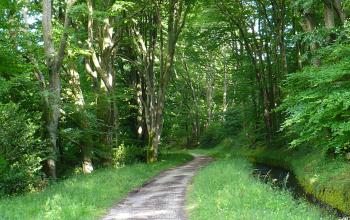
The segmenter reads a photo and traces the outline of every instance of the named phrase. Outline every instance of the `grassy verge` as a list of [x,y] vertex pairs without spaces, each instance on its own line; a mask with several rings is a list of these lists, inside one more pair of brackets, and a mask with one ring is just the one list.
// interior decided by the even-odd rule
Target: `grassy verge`
[[[249,162],[242,158],[231,158],[227,159],[219,159],[200,171],[195,178],[188,195],[187,204],[189,211],[190,220],[207,220],[218,219],[222,220],[239,219],[264,219],[268,220],[293,219],[327,219],[327,217],[321,216],[321,211],[315,208],[310,208],[304,201],[296,201],[289,192],[273,189],[270,185],[262,183],[255,179],[251,174],[252,168]],[[215,150],[208,153],[218,155]]]
[[285,168],[293,172],[305,191],[313,195],[318,199],[350,215],[350,163],[340,158],[332,158],[326,155],[326,153],[311,147],[300,148],[296,150],[292,150],[284,148],[270,148],[262,146],[257,148],[235,147],[233,150],[234,154],[243,156],[254,162],[262,163]]
[[30,194],[24,196],[2,199],[0,201],[0,219],[19,220],[35,220],[40,219],[61,220],[96,219],[104,214],[108,208],[109,208],[129,192],[160,172],[161,171],[188,161],[193,157],[189,155],[181,153],[169,153],[163,157],[161,161],[150,165],[144,164],[137,164],[117,169],[111,169],[99,170],[92,174],[87,176],[75,176],[51,186],[43,192]]

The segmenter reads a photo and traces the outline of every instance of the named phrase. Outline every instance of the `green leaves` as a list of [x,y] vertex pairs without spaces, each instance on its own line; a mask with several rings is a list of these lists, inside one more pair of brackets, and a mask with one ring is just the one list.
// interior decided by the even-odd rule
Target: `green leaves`
[[297,1],[292,1],[292,3],[295,9],[298,10],[305,11],[309,11],[316,7],[321,1],[317,0],[295,0]]
[[82,4],[77,4],[71,7],[71,8],[69,12],[70,15],[74,17],[81,15],[88,16],[88,9],[86,4],[84,3]]
[[0,183],[0,193],[13,194],[30,191],[39,186],[41,179],[40,177],[44,152],[42,151],[43,143],[36,135],[38,131],[39,127],[30,120],[27,114],[19,109],[19,106],[13,103],[9,103],[7,104],[0,104]]
[[283,124],[282,129],[286,130],[294,137],[290,144],[293,148],[306,143],[314,145],[324,148],[331,148],[338,152],[343,152],[348,150],[348,141],[350,137],[350,115],[349,111],[350,105],[350,67],[348,58],[340,58],[336,56],[343,53],[339,51],[347,51],[349,48],[343,45],[333,46],[335,52],[322,56],[327,60],[341,59],[339,62],[327,63],[320,67],[311,67],[305,68],[303,72],[294,73],[289,76],[285,87],[285,91],[288,95],[280,109],[283,109],[288,116]]
[[112,6],[110,10],[109,10],[111,14],[114,14],[115,15],[121,12],[126,11],[127,11],[135,5],[135,3],[127,1],[116,1]]
[[[93,15],[96,20],[102,22],[105,18],[117,16],[124,12],[127,12],[132,9],[135,5],[135,3],[130,1],[115,1],[114,3],[107,7],[104,5],[100,7],[96,7],[96,9],[94,9],[94,13]],[[74,11],[84,13],[87,17],[87,7],[84,3],[84,5],[76,6]]]

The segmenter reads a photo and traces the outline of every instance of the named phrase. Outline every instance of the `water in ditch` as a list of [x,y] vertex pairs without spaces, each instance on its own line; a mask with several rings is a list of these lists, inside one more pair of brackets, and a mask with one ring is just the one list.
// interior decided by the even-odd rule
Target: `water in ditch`
[[312,195],[305,192],[298,182],[294,175],[289,171],[282,168],[270,166],[262,164],[254,164],[254,170],[253,175],[260,180],[266,183],[270,183],[274,187],[281,189],[286,189],[292,192],[294,198],[299,199],[304,199],[313,205],[319,206],[325,214],[330,214],[337,217],[337,219],[350,220],[350,216],[349,216],[334,208],[322,202],[317,199]]

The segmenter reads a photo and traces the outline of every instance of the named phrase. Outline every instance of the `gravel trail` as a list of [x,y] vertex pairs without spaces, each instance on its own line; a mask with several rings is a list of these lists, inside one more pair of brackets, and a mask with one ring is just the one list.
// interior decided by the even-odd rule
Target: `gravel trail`
[[102,218],[102,220],[186,220],[185,207],[185,200],[187,188],[191,180],[198,170],[212,161],[212,158],[203,156],[195,156],[195,158],[190,162],[184,165],[164,171],[142,187],[130,193],[114,207],[110,209],[107,215]]

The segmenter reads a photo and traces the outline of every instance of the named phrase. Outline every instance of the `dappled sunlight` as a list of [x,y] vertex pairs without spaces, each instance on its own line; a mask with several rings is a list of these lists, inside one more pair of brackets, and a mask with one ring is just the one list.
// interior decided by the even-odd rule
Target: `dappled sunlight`
[[314,177],[313,177],[309,179],[309,183],[312,185],[317,183],[318,181],[318,175],[315,174]]

